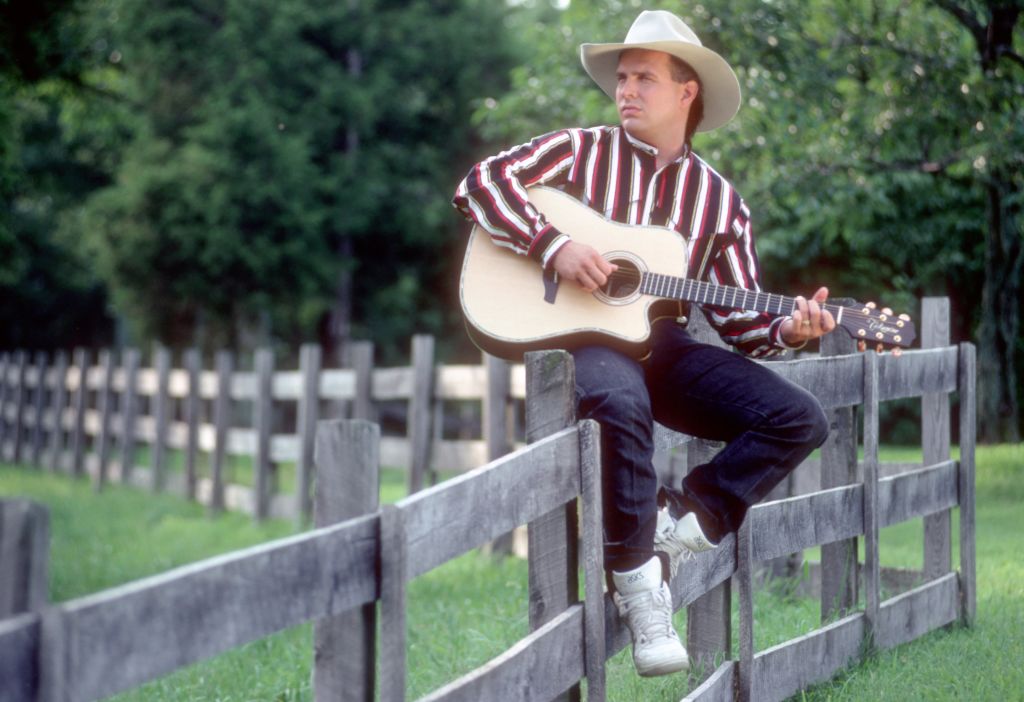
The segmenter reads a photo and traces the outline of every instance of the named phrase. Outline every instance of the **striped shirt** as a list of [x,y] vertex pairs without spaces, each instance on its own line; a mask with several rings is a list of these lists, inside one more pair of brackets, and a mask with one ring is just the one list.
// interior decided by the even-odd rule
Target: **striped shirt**
[[[687,242],[690,269],[679,274],[720,284],[759,291],[759,269],[747,206],[729,182],[691,151],[659,170],[656,166],[656,150],[626,133],[619,125],[552,132],[491,157],[473,167],[457,189],[452,205],[490,234],[494,243],[548,265],[559,248],[569,241],[569,236],[553,227],[528,201],[526,187],[543,184],[561,189],[610,220],[627,224],[665,226],[681,233]],[[702,304],[704,314],[725,342],[754,358],[773,355],[785,349],[778,332],[784,317]]]

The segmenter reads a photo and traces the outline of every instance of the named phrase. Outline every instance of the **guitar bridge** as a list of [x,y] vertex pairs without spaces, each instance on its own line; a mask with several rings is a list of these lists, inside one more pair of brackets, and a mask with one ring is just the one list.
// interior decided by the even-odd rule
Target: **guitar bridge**
[[554,304],[556,297],[559,283],[557,273],[552,269],[544,271],[543,275],[544,289],[544,301],[550,304]]

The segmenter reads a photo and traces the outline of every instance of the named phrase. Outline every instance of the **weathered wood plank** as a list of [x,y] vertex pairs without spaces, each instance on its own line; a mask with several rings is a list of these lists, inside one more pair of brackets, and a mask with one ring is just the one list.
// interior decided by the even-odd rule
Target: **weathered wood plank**
[[184,493],[186,498],[192,500],[196,499],[196,491],[198,480],[198,464],[200,412],[200,376],[202,372],[202,359],[199,349],[192,348],[186,351],[183,358],[185,367],[187,387],[183,402],[185,431],[185,484]]
[[10,431],[12,435],[10,457],[13,464],[22,462],[23,445],[26,433],[25,429],[27,414],[27,408],[29,404],[29,394],[26,387],[29,367],[29,357],[25,351],[17,351],[14,357],[15,383],[13,389],[12,403],[14,411],[13,423]]
[[113,397],[112,386],[112,379],[114,367],[113,353],[109,350],[100,351],[98,362],[102,372],[100,387],[98,391],[97,406],[100,419],[100,425],[97,440],[97,448],[98,464],[94,479],[94,486],[98,491],[106,484],[113,441],[112,430]]
[[420,699],[420,702],[478,702],[482,700],[493,700],[531,702],[544,702],[565,693],[584,675],[583,657],[578,653],[585,648],[583,606],[575,605],[556,616],[487,664]]
[[155,434],[151,447],[152,490],[161,491],[165,489],[167,448],[166,443],[168,425],[171,414],[171,399],[168,392],[169,375],[171,366],[171,353],[169,349],[158,345],[154,351],[154,366],[156,371],[157,383],[156,391],[152,401],[152,415],[154,420]]
[[121,483],[130,484],[136,458],[138,399],[138,378],[141,356],[139,349],[129,348],[122,353],[122,362],[124,371],[124,385],[121,398],[121,418],[120,445]]
[[860,380],[862,376],[862,365],[857,355],[844,355],[842,356],[825,356],[814,358],[803,358],[793,361],[781,361],[765,363],[766,367],[806,389],[816,396],[826,410],[860,404],[863,398]]
[[890,648],[913,640],[932,630],[956,622],[959,616],[959,591],[957,573],[948,573],[940,578],[881,603],[874,638],[876,645],[882,648]]
[[914,350],[906,351],[898,358],[888,353],[879,357],[879,400],[884,401],[919,396],[925,393],[947,393],[956,390],[957,368],[957,354],[955,346],[946,348]]
[[268,517],[270,500],[274,489],[274,466],[270,453],[270,445],[273,428],[273,402],[271,394],[274,371],[274,355],[272,349],[260,349],[255,352],[254,364],[257,384],[253,415],[253,430],[256,440],[253,463],[254,475],[254,488],[256,499],[255,520],[260,521]]
[[29,462],[36,467],[41,467],[45,432],[44,419],[46,392],[46,380],[48,361],[48,353],[40,351],[36,353],[35,374],[36,380],[34,384],[31,404],[32,410],[32,425],[33,429],[30,442]]
[[435,397],[445,400],[470,400],[481,399],[482,393],[487,386],[488,378],[488,365],[486,361],[482,364],[472,365],[446,365],[438,367],[435,391]]
[[354,397],[352,411],[353,418],[357,418],[375,421],[376,414],[373,402],[374,354],[374,344],[370,341],[355,341],[350,344],[350,358],[354,375]]
[[40,618],[38,614],[31,613],[0,620],[0,700],[7,702],[35,702],[38,698],[38,655],[40,635]]
[[[319,422],[317,430],[314,461],[316,465],[315,521],[317,528],[375,512],[379,504],[379,426],[362,420]],[[314,625],[314,695],[317,702],[372,702],[375,694],[376,604],[372,602],[343,613],[321,619]]]
[[396,505],[384,505],[380,514],[380,567],[381,629],[379,658],[380,668],[380,702],[404,702],[406,682],[406,639],[407,629],[406,606],[406,591],[409,544],[405,528],[405,513]]
[[737,680],[736,698],[742,702],[763,699],[754,695],[754,685],[756,674],[754,667],[754,656],[755,652],[754,637],[753,578],[752,523],[749,519],[745,519],[736,535],[736,551],[739,616],[739,648],[740,656]]
[[[924,393],[921,398],[921,436],[923,460],[925,465],[940,463],[950,459],[950,406],[948,393]],[[924,572],[926,577],[932,579],[952,569],[952,528],[951,511],[947,509],[939,513],[927,515],[923,520],[924,536]],[[950,306],[948,298],[927,297],[922,299],[921,348],[947,347],[950,341]]]
[[878,493],[879,527],[884,527],[917,517],[930,515],[956,506],[958,498],[957,473],[957,464],[952,461],[946,461],[940,464],[903,473],[899,475],[879,480]]
[[89,364],[89,353],[87,349],[79,348],[74,351],[73,358],[74,372],[70,375],[69,380],[76,384],[72,406],[73,420],[71,441],[72,459],[71,471],[74,476],[81,476],[84,472],[84,460],[87,437],[84,426],[88,392],[84,378]]
[[[315,439],[319,417],[318,379],[322,365],[322,352],[318,344],[304,344],[300,350],[301,388],[297,409],[296,430],[299,444],[296,465],[296,492],[295,499],[296,513],[300,524],[309,517],[312,511],[311,492],[313,483],[314,465]],[[277,460],[275,450],[276,446],[272,446],[271,457]]]
[[[571,427],[477,469],[424,490],[397,503],[404,513],[409,543],[409,577],[415,577],[530,520],[556,509],[580,493],[578,429]],[[445,534],[443,539],[436,538],[439,533]]]
[[814,493],[757,505],[751,508],[748,517],[752,522],[754,560],[764,561],[821,544],[827,544],[854,537],[863,533],[863,485],[848,485]]
[[[713,668],[715,660],[728,656],[731,649],[732,632],[731,625],[731,608],[732,594],[730,581],[726,580],[696,598],[687,606],[686,635],[686,646],[691,662],[691,670],[702,669],[710,672]],[[687,442],[685,449],[687,469],[691,470],[712,460],[720,448],[716,443],[700,439]],[[713,332],[704,323],[702,327],[710,340],[720,342],[716,334],[712,339]]]
[[880,594],[879,517],[878,453],[879,441],[879,356],[873,353],[865,353],[863,357],[864,366],[863,447],[864,491],[864,515],[863,524],[865,536],[865,563],[864,574],[866,630],[869,642],[873,637],[878,617]]
[[958,382],[960,406],[959,427],[960,451],[959,473],[960,535],[961,610],[963,623],[973,625],[976,613],[976,525],[975,480],[976,408],[976,349],[972,344],[962,343],[959,348],[960,358],[960,374]]
[[372,397],[376,400],[392,400],[409,399],[413,393],[414,383],[413,367],[397,367],[395,368],[378,368],[374,369],[371,385],[372,391]]
[[25,499],[0,498],[0,619],[24,612],[39,611],[46,603],[48,598],[49,548],[49,512],[45,506]]
[[734,702],[735,696],[735,681],[738,665],[733,661],[724,661],[703,683],[688,694],[681,702]]
[[[821,541],[822,585],[820,596],[821,606],[821,621],[825,622],[845,615],[857,605],[857,537],[836,540]],[[856,415],[854,407],[839,407],[827,411],[830,417],[831,427],[829,438],[821,448],[820,489],[829,489],[857,483],[857,450]],[[821,351],[823,355],[833,356],[856,353],[856,341],[845,334],[831,334],[821,339]],[[855,508],[857,514],[862,516],[862,510]]]
[[[531,630],[535,630],[578,600],[578,518],[575,500],[531,521],[528,526],[528,544],[529,616]],[[576,420],[575,371],[572,357],[566,351],[541,351],[528,353],[525,358],[527,390],[526,409],[526,441],[532,443],[574,424]],[[565,696],[558,698],[564,702],[579,702],[581,689],[576,685]]]
[[430,454],[432,446],[431,429],[432,407],[435,371],[434,364],[434,337],[429,335],[414,335],[412,351],[413,387],[408,406],[407,435],[411,452],[411,459],[409,476],[409,494],[415,493],[423,488],[426,473],[430,465]]
[[41,664],[45,700],[93,700],[126,690],[192,663],[300,623],[374,601],[379,594],[375,574],[379,533],[378,516],[369,516],[213,558],[52,607],[44,617]]
[[587,679],[587,702],[604,702],[606,695],[604,609],[603,523],[600,435],[600,426],[594,420],[585,420],[579,424],[579,449],[582,547],[580,556],[584,577],[584,610],[585,672]]
[[754,662],[754,683],[752,699],[762,702],[785,699],[810,685],[827,680],[859,658],[865,631],[865,616],[861,613],[856,613],[805,635],[758,653]]
[[215,443],[211,467],[212,491],[210,503],[211,510],[216,513],[224,509],[225,465],[227,459],[229,434],[231,418],[231,387],[233,380],[234,357],[231,351],[219,351],[216,355],[215,361],[217,377],[217,393],[214,404]]
[[62,419],[67,401],[66,379],[68,372],[68,359],[65,352],[59,351],[56,356],[53,372],[53,386],[51,391],[50,414],[50,432],[48,446],[47,466],[50,472],[61,472],[65,440],[65,431]]
[[319,378],[318,394],[323,399],[336,400],[341,399],[345,400],[352,399],[355,394],[356,381],[354,372],[349,369],[324,369]]

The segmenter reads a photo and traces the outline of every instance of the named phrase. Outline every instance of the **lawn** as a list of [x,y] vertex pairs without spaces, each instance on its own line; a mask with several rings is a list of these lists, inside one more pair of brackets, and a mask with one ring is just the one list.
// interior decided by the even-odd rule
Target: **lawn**
[[[1024,448],[1005,446],[981,448],[978,453],[978,619],[972,630],[953,626],[891,651],[877,653],[831,682],[796,697],[811,700],[1024,700],[1024,567],[1018,555],[1024,551]],[[97,495],[86,482],[0,465],[0,494],[29,496],[50,506],[52,539],[50,599],[62,601],[203,558],[294,533],[291,522],[254,523],[250,518],[228,513],[212,520],[203,507],[169,496],[112,486]],[[415,580],[409,589],[409,698],[413,700],[501,652],[527,631],[527,580],[525,563],[517,559],[498,560],[474,552]],[[191,667],[117,698],[123,700],[312,700],[310,673],[312,654],[310,625],[286,631]],[[818,627],[818,603],[781,586],[759,590],[755,600],[755,637],[759,650]],[[610,661],[608,676],[609,700],[678,700],[686,693],[686,682],[678,676],[652,680],[640,679],[634,674],[627,650]],[[881,552],[883,566],[921,567],[921,520],[883,529]],[[403,494],[401,473],[383,471],[382,500],[392,502]],[[906,453],[888,453],[887,460],[908,460]],[[685,630],[685,613],[679,613],[676,626]]]

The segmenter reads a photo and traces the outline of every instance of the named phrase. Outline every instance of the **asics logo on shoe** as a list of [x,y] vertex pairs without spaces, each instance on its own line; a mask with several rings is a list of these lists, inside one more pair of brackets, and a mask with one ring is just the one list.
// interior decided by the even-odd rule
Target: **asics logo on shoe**
[[643,572],[637,572],[629,576],[627,580],[627,584],[633,584],[645,580],[645,576]]

